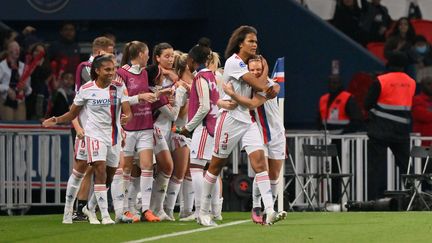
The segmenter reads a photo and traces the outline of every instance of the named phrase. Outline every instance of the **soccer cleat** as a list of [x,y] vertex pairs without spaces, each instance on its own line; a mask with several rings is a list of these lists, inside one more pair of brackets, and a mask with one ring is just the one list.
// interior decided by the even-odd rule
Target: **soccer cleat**
[[214,227],[218,225],[213,221],[213,220],[212,216],[209,214],[205,214],[201,213],[198,215],[197,222],[197,223],[203,226],[210,227]]
[[86,222],[88,221],[88,217],[81,212],[83,211],[79,212],[81,211],[75,211],[72,216],[73,223],[74,222]]
[[156,216],[155,216],[151,210],[148,210],[144,211],[141,215],[141,221],[154,222],[158,222],[162,221]]
[[82,210],[83,214],[85,214],[88,218],[90,224],[100,224],[100,221],[98,220],[95,212],[91,212],[88,208],[87,206],[88,205],[84,206]]
[[261,208],[257,207],[256,207],[252,209],[251,216],[253,222],[257,224],[263,224],[263,216],[261,210]]
[[72,216],[73,211],[65,208],[62,222],[64,224],[71,224],[73,223]]
[[166,215],[172,220],[169,221],[177,221],[175,219],[173,210],[169,210],[171,211],[165,211]]
[[120,215],[120,216],[115,218],[115,222],[116,224],[121,223],[133,223],[133,219],[124,214]]
[[110,217],[104,217],[106,218],[102,218],[102,224],[105,225],[115,224],[115,220],[114,222]]
[[132,219],[132,222],[135,223],[140,221],[140,217],[135,214],[131,213],[130,211],[126,211],[124,214],[126,217]]
[[170,216],[166,214],[164,210],[160,210],[156,215],[160,220],[161,221],[175,221],[174,217],[170,217]]
[[263,218],[263,222],[268,225],[271,225],[277,222],[285,219],[287,214],[285,211],[281,211],[279,212],[274,212],[269,215],[265,215],[265,222],[264,220],[264,216]]
[[218,203],[214,204],[212,204],[212,211],[214,220],[218,220],[219,221],[223,220],[222,213],[223,198],[220,198]]
[[179,217],[179,221],[181,222],[185,222],[194,221],[197,219],[194,212],[189,212],[191,213],[181,213]]

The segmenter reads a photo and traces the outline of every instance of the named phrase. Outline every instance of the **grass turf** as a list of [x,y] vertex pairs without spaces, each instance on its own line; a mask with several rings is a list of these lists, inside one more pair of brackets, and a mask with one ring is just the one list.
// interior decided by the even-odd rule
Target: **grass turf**
[[[261,226],[248,222],[236,225],[162,239],[161,242],[259,242],[263,243],[284,242],[417,242],[421,241],[428,242],[432,241],[432,212],[396,212],[386,213],[382,212],[330,213],[306,213],[289,213],[287,219],[272,226]],[[42,216],[0,216],[0,242],[117,242],[121,242],[201,228],[194,222],[185,223],[181,222],[144,223],[116,225],[90,225],[86,223],[77,223],[70,225],[61,224],[62,215],[46,215]],[[221,224],[250,218],[248,213],[223,213],[224,220]]]

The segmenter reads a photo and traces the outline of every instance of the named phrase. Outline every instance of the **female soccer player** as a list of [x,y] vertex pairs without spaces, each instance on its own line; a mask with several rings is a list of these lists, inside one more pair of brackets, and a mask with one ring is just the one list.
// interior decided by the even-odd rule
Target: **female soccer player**
[[[61,123],[68,122],[76,118],[84,106],[87,110],[88,120],[84,129],[85,130],[87,153],[88,157],[87,162],[94,167],[95,180],[94,189],[94,193],[102,215],[102,224],[115,224],[108,212],[108,203],[106,182],[111,179],[119,163],[120,146],[119,125],[125,125],[131,118],[131,111],[127,94],[124,84],[112,81],[115,74],[114,55],[100,55],[95,58],[92,64],[91,71],[92,81],[82,86],[77,94],[71,107],[70,111],[59,117],[53,117],[48,119],[43,122],[43,126],[48,127]],[[78,159],[74,166],[73,172],[69,179],[66,195],[66,200],[63,223],[69,224],[72,223],[72,209],[76,194],[85,172],[87,165]]]
[[[203,190],[201,200],[201,209],[197,222],[205,226],[214,226],[216,225],[208,212],[210,207],[213,189],[222,168],[226,162],[226,159],[240,140],[248,155],[252,167],[256,173],[258,186],[262,196],[265,208],[266,224],[272,224],[280,220],[285,217],[286,212],[275,212],[273,208],[273,201],[268,173],[265,161],[263,141],[261,136],[256,136],[260,132],[257,124],[251,116],[248,108],[239,104],[234,110],[226,110],[222,109],[222,113],[218,118],[216,125],[214,150],[210,165],[204,177]],[[224,70],[223,78],[226,83],[231,82],[236,93],[246,97],[251,97],[253,88],[256,91],[263,91],[272,96],[275,96],[275,91],[273,86],[267,84],[268,67],[264,59],[263,62],[263,72],[258,79],[253,74],[249,72],[245,63],[249,58],[256,54],[258,45],[256,29],[250,26],[241,26],[235,30],[231,36],[226,49],[225,56],[227,59]],[[226,95],[223,99],[226,100],[231,99],[231,97]]]
[[[133,117],[130,122],[123,127],[126,133],[126,137],[124,150],[124,159],[114,177],[114,182],[121,183],[123,177],[124,188],[128,189],[130,182],[130,178],[135,152],[139,153],[139,166],[141,169],[140,185],[142,198],[142,213],[141,218],[145,221],[154,222],[159,220],[149,208],[151,191],[147,188],[152,188],[153,178],[153,123],[151,103],[156,102],[157,96],[149,90],[147,72],[144,68],[147,64],[149,57],[149,49],[145,43],[137,41],[133,41],[126,44],[123,52],[123,56],[121,64],[122,67],[117,70],[117,74],[122,78],[128,90],[129,95],[136,95],[141,94],[144,98],[144,102],[132,106]],[[138,221],[129,210],[122,212],[129,217],[134,218],[134,221]],[[117,208],[124,209],[123,197]],[[127,190],[124,190],[124,198],[128,198]],[[115,203],[113,208],[117,209]],[[122,210],[115,210],[117,212]]]
[[[255,119],[257,121],[264,139],[266,156],[268,160],[269,175],[273,199],[275,202],[277,195],[277,189],[279,176],[283,161],[285,158],[285,145],[286,147],[285,131],[281,116],[280,116],[278,107],[277,98],[270,99],[266,99],[265,95],[255,93],[252,99],[239,95],[235,93],[231,84],[223,84],[224,92],[239,104],[249,108],[250,110],[254,110]],[[256,176],[253,185],[252,197],[253,201],[252,218],[253,222],[260,224],[263,223],[261,208],[261,196],[259,191]],[[259,56],[249,59],[248,64],[249,71],[257,77],[261,75],[263,68],[262,62]]]

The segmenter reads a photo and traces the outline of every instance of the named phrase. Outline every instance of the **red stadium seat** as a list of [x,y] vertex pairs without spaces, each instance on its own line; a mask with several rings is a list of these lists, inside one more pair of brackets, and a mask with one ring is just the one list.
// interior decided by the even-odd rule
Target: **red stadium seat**
[[379,59],[385,63],[387,62],[386,58],[384,56],[384,47],[385,43],[383,42],[371,42],[367,44],[367,49]]
[[432,43],[432,21],[426,20],[411,20],[411,22],[414,28],[417,35],[422,35],[427,39],[429,43]]

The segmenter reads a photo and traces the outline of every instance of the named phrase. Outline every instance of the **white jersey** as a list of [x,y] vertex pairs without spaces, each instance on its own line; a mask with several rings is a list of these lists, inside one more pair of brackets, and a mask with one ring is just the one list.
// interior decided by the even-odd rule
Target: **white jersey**
[[127,92],[124,83],[113,83],[105,88],[99,88],[94,81],[90,81],[81,87],[74,100],[74,104],[78,106],[83,106],[86,108],[86,112],[88,119],[84,128],[85,134],[88,137],[96,139],[104,143],[108,146],[117,144],[121,140],[120,131],[120,123],[121,103],[128,101]]
[[[245,74],[249,72],[248,67],[243,61],[237,54],[234,54],[226,60],[224,68],[223,79],[225,83],[231,82],[233,86],[234,92],[242,96],[251,97],[252,93],[252,87],[244,81],[241,77]],[[244,106],[239,105],[233,110],[228,110],[228,114],[236,119],[236,120],[247,123],[252,123],[250,112],[248,108]],[[231,100],[231,97],[225,94],[222,99],[225,100]]]
[[277,97],[267,101],[261,106],[256,109],[256,119],[258,123],[264,137],[264,142],[266,143],[272,139],[272,138],[277,136],[285,131],[282,119],[280,115],[278,106]]
[[[277,97],[267,100],[262,106],[255,108],[255,118],[262,132],[264,138],[264,142],[267,143],[274,137],[274,138],[281,134],[285,132],[285,130],[282,118],[279,112]],[[274,81],[268,78],[269,85],[273,85]],[[258,95],[266,96],[265,92],[258,92]]]

